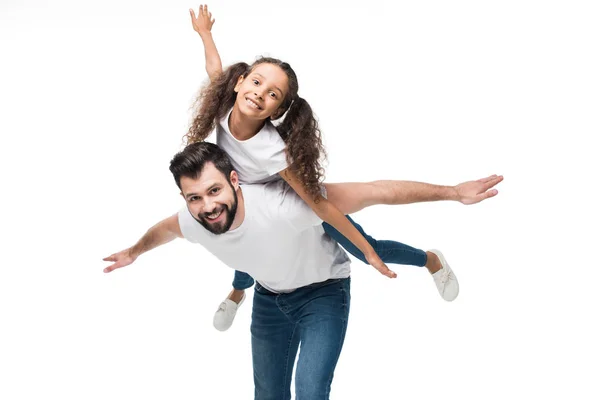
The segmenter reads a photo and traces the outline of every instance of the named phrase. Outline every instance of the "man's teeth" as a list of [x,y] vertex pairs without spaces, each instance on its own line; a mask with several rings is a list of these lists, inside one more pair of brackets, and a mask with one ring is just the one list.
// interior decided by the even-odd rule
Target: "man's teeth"
[[249,104],[252,108],[259,109],[260,107],[255,103],[249,99],[246,99],[248,106]]
[[208,215],[207,218],[213,220],[219,217],[222,211],[222,210],[220,211],[219,212]]

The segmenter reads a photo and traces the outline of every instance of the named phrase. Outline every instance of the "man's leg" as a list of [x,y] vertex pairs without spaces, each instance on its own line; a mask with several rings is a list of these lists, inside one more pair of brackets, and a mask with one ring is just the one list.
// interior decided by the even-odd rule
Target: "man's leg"
[[298,326],[301,343],[295,378],[296,400],[322,400],[329,399],[330,388],[335,368],[343,345],[348,321],[350,302],[350,278],[332,280],[307,286],[292,293],[296,298],[293,303],[299,304],[293,318],[298,321]]
[[299,344],[299,333],[296,326],[283,311],[287,312],[286,304],[282,305],[280,301],[282,296],[268,291],[256,282],[251,326],[252,350],[255,390],[255,400],[287,400],[291,399],[290,389],[293,367]]

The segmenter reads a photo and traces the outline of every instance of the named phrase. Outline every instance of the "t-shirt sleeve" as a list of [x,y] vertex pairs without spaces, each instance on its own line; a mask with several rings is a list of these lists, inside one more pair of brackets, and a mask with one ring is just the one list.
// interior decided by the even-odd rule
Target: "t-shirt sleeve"
[[192,216],[187,208],[188,207],[183,207],[178,214],[178,219],[181,231],[185,239],[193,243],[199,243],[199,230],[201,226]]

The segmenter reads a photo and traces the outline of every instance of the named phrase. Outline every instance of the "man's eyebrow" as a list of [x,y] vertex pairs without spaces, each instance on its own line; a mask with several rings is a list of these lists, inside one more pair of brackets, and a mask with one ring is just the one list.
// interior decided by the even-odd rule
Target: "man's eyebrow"
[[[213,183],[211,186],[210,185],[206,191],[209,192],[216,187],[221,187],[221,184],[216,182],[217,183]],[[186,194],[185,197],[187,200],[189,197],[196,196],[202,197],[197,194],[198,193],[193,192]]]

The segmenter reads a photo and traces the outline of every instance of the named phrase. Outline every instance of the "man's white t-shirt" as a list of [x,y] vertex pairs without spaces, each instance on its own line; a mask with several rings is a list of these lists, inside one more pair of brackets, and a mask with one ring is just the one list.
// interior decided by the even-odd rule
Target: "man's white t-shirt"
[[230,131],[228,122],[231,113],[233,109],[231,109],[223,119],[216,124],[216,142],[218,146],[228,154],[234,168],[238,175],[241,183],[263,183],[275,180],[280,179],[278,173],[288,167],[285,151],[286,147],[285,143],[271,122],[267,120],[261,130],[251,138],[243,141],[236,139]]
[[322,222],[304,201],[282,180],[279,180],[264,184],[241,186],[245,205],[245,219],[239,227],[219,235],[211,233],[193,218],[186,207],[179,212],[179,224],[184,237],[191,242],[199,243],[229,267],[248,273],[264,287],[274,292],[288,292],[300,287],[334,278],[347,278],[350,274],[350,259],[337,243],[324,233]]

